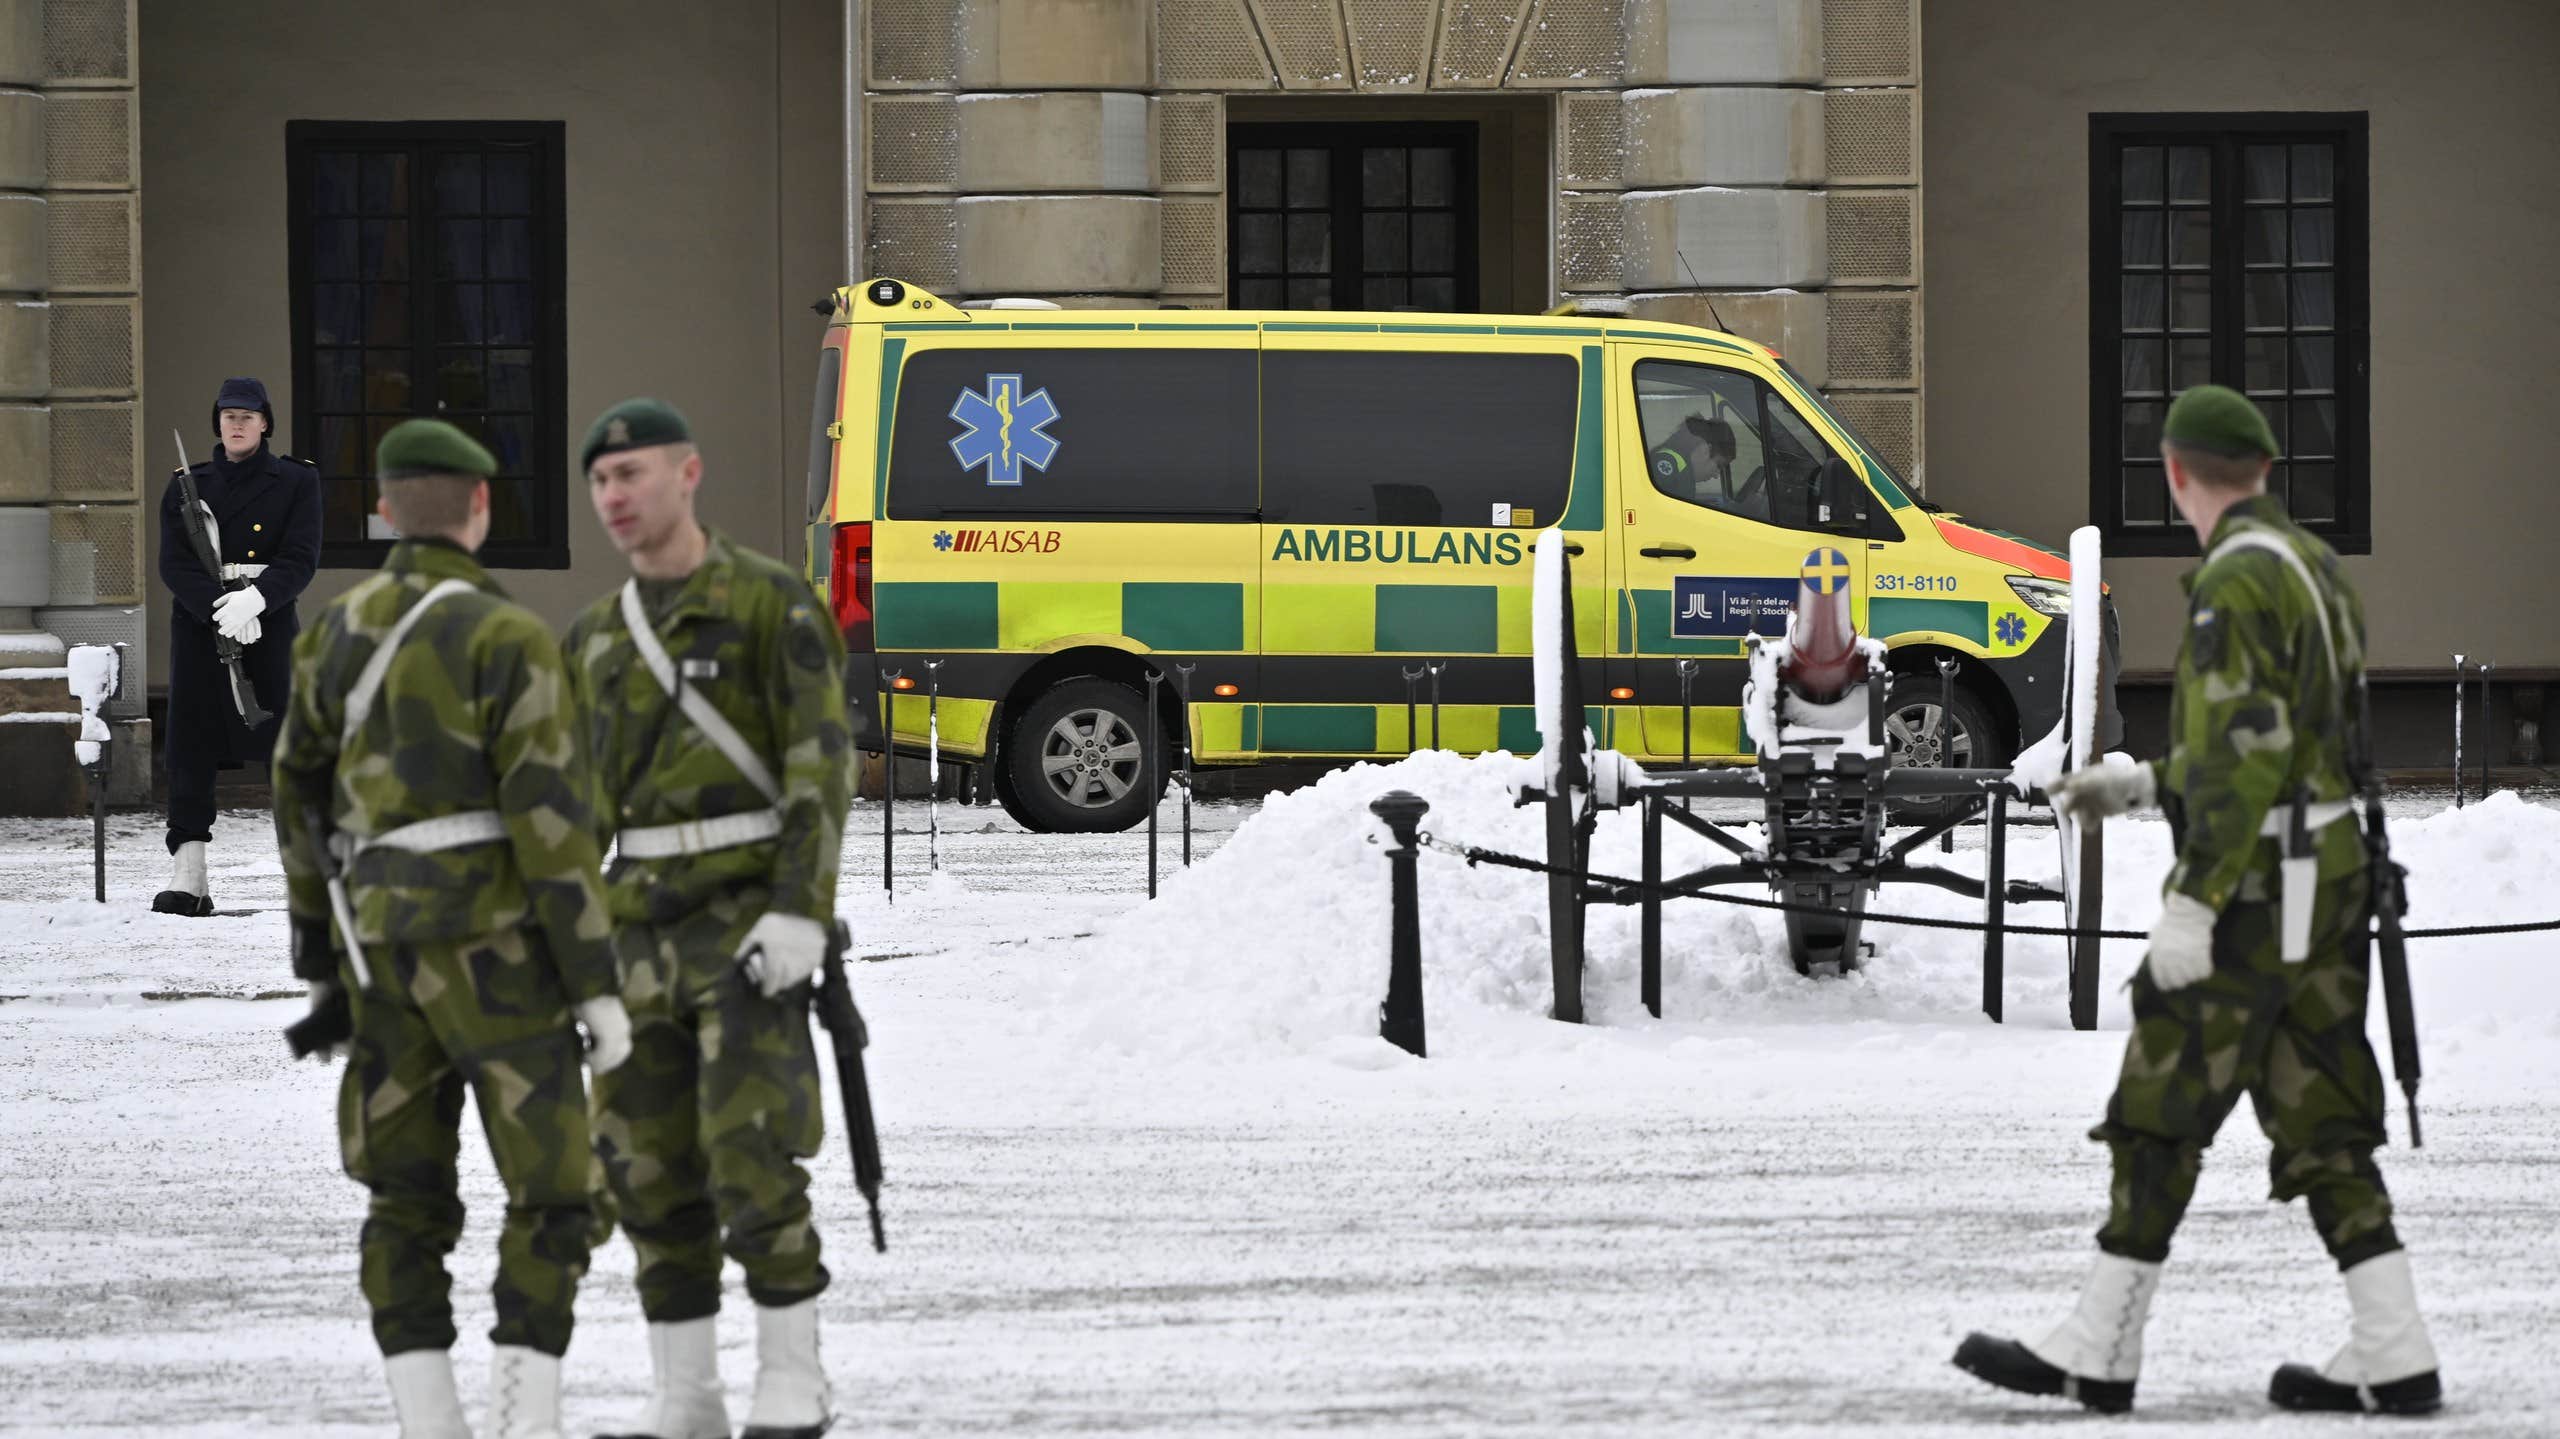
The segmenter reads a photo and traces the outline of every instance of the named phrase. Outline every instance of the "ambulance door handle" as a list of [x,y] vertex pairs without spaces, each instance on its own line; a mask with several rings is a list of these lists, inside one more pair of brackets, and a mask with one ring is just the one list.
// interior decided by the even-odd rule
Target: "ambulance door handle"
[[1695,558],[1696,552],[1693,548],[1683,545],[1669,545],[1667,546],[1649,546],[1638,550],[1641,556],[1652,558],[1674,558],[1686,560]]
[[1584,547],[1580,542],[1567,541],[1564,545],[1565,553],[1571,556],[1581,556],[1584,552]]

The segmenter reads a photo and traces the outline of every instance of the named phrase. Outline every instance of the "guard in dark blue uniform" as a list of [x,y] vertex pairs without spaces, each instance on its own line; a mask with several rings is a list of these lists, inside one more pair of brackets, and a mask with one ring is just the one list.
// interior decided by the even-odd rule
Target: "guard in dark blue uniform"
[[[167,844],[176,865],[172,884],[153,901],[154,911],[201,916],[212,913],[205,854],[213,831],[215,771],[250,764],[266,767],[289,689],[296,600],[313,576],[321,544],[321,495],[316,468],[270,449],[274,418],[265,387],[255,378],[226,379],[212,410],[219,449],[189,469],[218,557],[219,575],[208,572],[186,533],[182,485],[174,472],[161,503],[159,573],[172,598],[166,763],[169,785]],[[240,643],[240,666],[266,719],[255,727],[244,720],[217,648],[222,636]]]

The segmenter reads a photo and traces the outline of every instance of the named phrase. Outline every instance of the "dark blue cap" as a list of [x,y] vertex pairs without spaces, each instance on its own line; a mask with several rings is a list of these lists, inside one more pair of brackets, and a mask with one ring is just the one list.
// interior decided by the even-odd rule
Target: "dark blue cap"
[[261,381],[254,378],[238,377],[226,379],[222,384],[215,405],[217,411],[228,408],[256,410],[271,415],[271,406],[266,389]]

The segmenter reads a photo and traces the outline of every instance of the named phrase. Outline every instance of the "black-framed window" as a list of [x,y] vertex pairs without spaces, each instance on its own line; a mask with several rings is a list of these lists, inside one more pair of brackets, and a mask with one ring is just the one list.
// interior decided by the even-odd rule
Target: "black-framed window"
[[2178,391],[2207,380],[2241,389],[2265,412],[2284,452],[2268,483],[2298,521],[2346,553],[2370,552],[2368,409],[2366,117],[2362,114],[2255,113],[2251,114],[2098,114],[2091,121],[2091,500],[2093,517],[2120,553],[2193,554],[2197,543],[2169,502],[2158,446],[2165,409]]
[[1229,127],[1229,294],[1232,305],[1256,309],[1473,311],[1479,303],[1476,234],[1475,135],[1469,125],[1347,124],[1242,124]]
[[1451,352],[1266,350],[1261,357],[1263,518],[1269,523],[1532,528],[1561,521],[1571,486],[1580,369],[1570,355]]
[[323,565],[376,565],[391,541],[374,510],[373,448],[385,430],[410,416],[442,417],[484,442],[499,463],[484,564],[557,569],[567,565],[563,125],[557,122],[295,122],[287,126],[294,399],[292,452],[317,464],[323,477]]

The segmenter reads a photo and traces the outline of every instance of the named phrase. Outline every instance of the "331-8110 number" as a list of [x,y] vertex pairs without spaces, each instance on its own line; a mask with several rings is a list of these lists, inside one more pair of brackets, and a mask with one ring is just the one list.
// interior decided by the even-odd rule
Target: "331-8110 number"
[[1959,586],[1956,577],[1950,574],[1926,574],[1908,575],[1880,573],[1874,576],[1874,590],[1878,593],[1954,593]]

